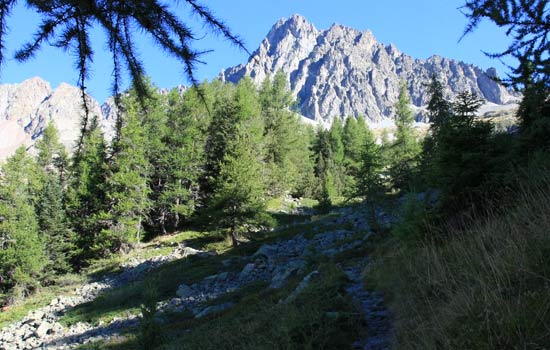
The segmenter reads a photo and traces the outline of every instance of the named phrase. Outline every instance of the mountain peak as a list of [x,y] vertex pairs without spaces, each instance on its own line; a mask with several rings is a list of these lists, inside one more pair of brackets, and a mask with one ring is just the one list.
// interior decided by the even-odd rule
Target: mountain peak
[[434,73],[443,82],[450,98],[465,90],[474,92],[487,101],[497,104],[504,104],[518,100],[491,78],[496,75],[494,71],[484,71],[472,65],[435,55],[426,60],[415,59],[400,52],[394,44],[385,45],[378,42],[370,30],[362,31],[337,23],[325,30],[318,30],[301,15],[296,14],[287,19],[281,19],[275,24],[247,63],[225,70],[221,76],[222,80],[236,82],[244,76],[249,76],[258,83],[280,70],[287,74],[293,94],[298,100],[301,113],[309,118],[330,124],[335,117],[364,115],[371,123],[394,117],[394,105],[398,97],[400,81],[407,82],[412,101],[418,112],[417,119],[424,119],[423,112],[429,98],[425,87]]
[[313,24],[308,21],[302,16],[298,14],[293,14],[289,19],[283,18],[281,19],[275,24],[267,35],[266,39],[270,42],[277,42],[281,41],[290,36],[294,38],[298,38],[307,37],[311,33],[317,33],[318,31]]
[[[48,82],[39,77],[34,77],[17,84],[0,84],[0,163],[22,145],[31,149],[49,123],[53,122],[59,131],[61,143],[65,145],[68,151],[72,151],[80,132],[81,118],[84,113],[82,105],[80,88],[62,82],[54,91]],[[91,115],[103,116],[97,102],[88,96],[88,107]],[[114,129],[114,122],[100,117],[101,128],[107,133]]]
[[282,27],[280,26],[289,27],[294,27],[313,26],[305,17],[299,14],[294,14],[287,18],[282,18],[278,21],[276,23],[273,27]]

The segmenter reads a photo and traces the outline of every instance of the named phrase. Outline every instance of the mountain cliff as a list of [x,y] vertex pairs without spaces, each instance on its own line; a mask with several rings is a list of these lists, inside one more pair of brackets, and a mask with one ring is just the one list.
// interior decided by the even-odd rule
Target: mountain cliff
[[401,52],[393,44],[387,45],[379,43],[370,31],[362,31],[336,24],[325,30],[318,30],[301,15],[294,15],[288,19],[281,19],[275,24],[247,63],[226,70],[220,75],[224,81],[236,82],[246,75],[258,83],[279,70],[287,74],[292,91],[298,100],[301,113],[308,118],[330,123],[334,117],[365,115],[369,122],[378,122],[393,115],[393,107],[398,96],[400,82],[405,80],[413,103],[417,108],[417,119],[423,119],[423,108],[429,100],[425,86],[433,73],[445,84],[447,97],[452,98],[462,91],[469,90],[484,98],[487,102],[500,105],[516,102],[518,98],[493,80],[497,72],[494,68],[484,71],[473,65],[437,56],[433,56],[425,60],[415,59]]
[[[387,45],[379,43],[370,31],[361,31],[335,24],[326,30],[318,30],[301,15],[294,15],[288,19],[281,19],[276,23],[246,64],[227,69],[221,75],[222,80],[236,82],[247,74],[258,83],[280,70],[286,73],[293,93],[299,102],[299,108],[304,120],[314,123],[330,124],[335,117],[365,115],[369,123],[392,119],[401,81],[406,82],[418,120],[424,120],[425,107],[429,99],[425,86],[433,73],[445,84],[447,97],[451,99],[464,90],[472,91],[485,99],[489,104],[483,108],[484,112],[507,110],[518,98],[494,81],[496,69],[484,71],[473,65],[437,56],[433,56],[425,60],[415,59],[400,52],[393,44]],[[30,149],[49,122],[53,121],[60,132],[61,141],[69,151],[73,150],[80,131],[80,124],[83,113],[80,89],[65,83],[54,89],[45,81],[39,78],[31,78],[19,84],[0,84],[0,161],[6,158],[22,145]],[[90,97],[88,104],[92,115],[100,116],[100,124],[108,139],[113,138],[116,109],[112,98],[101,106]],[[186,89],[180,86],[178,90],[182,92]]]
[[[78,88],[64,83],[59,85],[56,89],[52,89],[49,83],[39,78],[31,78],[19,84],[6,84],[0,85],[0,160],[4,159],[13,154],[16,149],[22,145],[31,148],[51,120],[59,131],[60,140],[69,151],[73,149],[80,132],[80,125],[83,113],[81,93]],[[107,113],[103,113],[98,103],[89,96],[88,103],[90,114],[98,116],[100,120],[100,124],[108,139],[113,135],[114,125],[114,115]]]

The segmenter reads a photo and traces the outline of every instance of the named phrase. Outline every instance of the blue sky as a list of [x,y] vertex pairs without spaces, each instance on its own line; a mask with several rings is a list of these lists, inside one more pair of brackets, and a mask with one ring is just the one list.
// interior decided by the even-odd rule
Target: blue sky
[[[399,50],[414,57],[423,59],[435,54],[476,64],[482,68],[496,67],[502,76],[507,72],[506,67],[496,60],[486,57],[481,51],[496,52],[504,50],[510,41],[501,29],[488,22],[483,23],[476,32],[459,41],[467,19],[458,10],[464,0],[320,0],[212,0],[203,2],[236,33],[243,39],[251,52],[255,50],[275,22],[282,17],[289,17],[295,13],[301,14],[319,29],[328,29],[334,22],[361,30],[370,29],[378,40],[385,44],[394,43]],[[33,59],[22,64],[11,59],[14,51],[31,38],[39,19],[37,15],[27,10],[21,0],[7,23],[10,29],[6,40],[8,60],[1,69],[0,83],[17,83],[34,76],[40,76],[51,83],[54,88],[62,82],[75,84],[78,76],[71,56],[58,49],[44,47]],[[194,44],[197,49],[214,51],[201,57],[206,64],[197,66],[198,80],[213,79],[222,69],[248,61],[248,54],[236,48],[220,38],[210,34],[193,18],[189,15],[181,1],[176,10],[195,27],[199,40]],[[139,39],[140,57],[144,60],[147,73],[158,87],[171,87],[181,84],[187,84],[180,63],[168,57],[147,38]],[[88,84],[88,92],[102,103],[110,94],[112,65],[103,34],[100,30],[95,30],[93,37],[96,55],[92,67],[93,72]]]

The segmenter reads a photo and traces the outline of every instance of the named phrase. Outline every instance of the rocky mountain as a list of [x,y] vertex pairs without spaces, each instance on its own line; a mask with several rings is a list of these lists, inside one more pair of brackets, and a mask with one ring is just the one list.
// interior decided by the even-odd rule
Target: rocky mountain
[[[281,69],[287,74],[292,91],[299,102],[299,108],[305,122],[330,124],[335,117],[345,117],[351,115],[365,115],[370,124],[391,119],[398,94],[400,81],[406,81],[417,115],[417,120],[422,120],[428,99],[425,86],[434,72],[445,85],[447,97],[452,98],[462,91],[471,90],[488,101],[483,113],[496,114],[509,111],[518,98],[491,79],[496,76],[495,68],[484,71],[473,65],[437,56],[433,56],[425,60],[415,59],[401,52],[393,45],[385,45],[378,42],[370,31],[361,31],[335,24],[326,30],[318,30],[301,15],[294,15],[288,19],[281,19],[276,23],[246,64],[227,69],[220,75],[222,80],[236,82],[247,74],[258,83]],[[49,83],[39,78],[31,78],[19,84],[0,84],[0,161],[6,158],[22,145],[30,149],[49,122],[53,121],[60,132],[61,140],[69,151],[73,149],[80,131],[80,123],[83,112],[80,89],[64,83],[53,90]],[[100,116],[100,124],[109,140],[113,135],[116,109],[112,98],[101,106],[90,97],[89,104],[92,115]],[[184,86],[178,86],[180,92],[186,91]]]
[[[53,121],[59,132],[61,141],[68,150],[72,150],[79,135],[81,119],[83,115],[81,92],[77,87],[63,83],[53,90],[49,83],[39,78],[31,78],[19,84],[6,84],[0,85],[0,161],[6,158],[22,145],[30,149],[49,122]],[[87,102],[92,115],[97,115],[100,119],[100,124],[105,133],[107,138],[112,137],[114,130],[114,113],[104,113],[98,103],[90,97]],[[102,109],[106,112],[111,109],[107,103]]]
[[398,96],[400,81],[405,81],[418,114],[417,119],[423,119],[423,108],[428,102],[425,85],[434,73],[445,85],[447,98],[453,98],[460,92],[467,90],[474,92],[491,104],[502,105],[517,102],[518,98],[491,79],[498,74],[494,68],[484,71],[474,65],[438,56],[433,56],[425,60],[413,58],[399,51],[393,44],[387,45],[378,42],[371,31],[362,31],[336,24],[325,30],[319,30],[302,16],[294,15],[288,19],[281,19],[275,24],[247,63],[226,70],[220,75],[224,81],[236,82],[246,75],[258,83],[281,69],[287,74],[292,91],[298,100],[301,113],[308,118],[329,123],[336,117],[364,115],[371,124],[393,116],[393,107]]

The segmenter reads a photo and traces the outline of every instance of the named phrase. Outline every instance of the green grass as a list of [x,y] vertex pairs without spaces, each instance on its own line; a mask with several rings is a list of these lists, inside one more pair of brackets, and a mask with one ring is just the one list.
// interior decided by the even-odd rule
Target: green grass
[[[71,310],[61,318],[61,324],[70,325],[79,322],[89,322],[95,324],[101,321],[108,322],[115,317],[131,313],[136,314],[142,301],[141,291],[147,283],[154,280],[158,290],[158,301],[166,300],[174,296],[179,285],[183,283],[190,284],[197,282],[206,277],[229,269],[221,263],[225,259],[237,256],[250,256],[263,244],[291,238],[299,234],[303,234],[309,239],[318,234],[337,229],[349,228],[345,225],[322,221],[332,216],[317,217],[318,222],[306,222],[287,227],[281,230],[260,232],[250,235],[248,242],[235,248],[231,247],[230,242],[213,236],[191,231],[165,237],[159,237],[143,246],[140,256],[147,256],[148,252],[145,248],[163,249],[165,247],[172,247],[179,242],[184,241],[190,246],[202,249],[215,248],[217,255],[205,258],[192,257],[168,263],[150,271],[143,280],[111,290],[105,292],[93,301],[85,304],[80,305]],[[127,261],[129,257],[122,258],[118,257],[95,265],[93,271],[97,274],[97,266],[104,266],[101,272],[105,273],[105,266],[119,266],[121,261]],[[233,295],[223,296],[229,300],[242,298],[242,291],[236,291]],[[241,269],[244,262],[228,268],[237,271]]]
[[448,233],[449,239],[442,243],[425,243],[416,247],[407,246],[394,239],[387,241],[379,250],[379,258],[375,268],[366,272],[370,282],[386,291],[394,314],[398,349],[548,349],[550,336],[550,181],[535,188],[525,189],[515,194],[515,203],[506,209],[488,214],[474,222],[469,228],[460,230],[451,228]]
[[53,299],[59,295],[67,294],[76,287],[83,283],[84,279],[77,275],[72,274],[59,277],[53,281],[55,284],[42,288],[32,295],[26,298],[23,302],[12,305],[0,312],[0,329],[11,323],[21,319],[26,316],[28,312],[48,305],[51,301]]
[[[323,277],[291,305],[278,304],[279,300],[287,296],[304,276],[297,276],[282,290],[266,290],[266,283],[253,284],[223,296],[210,303],[215,304],[231,301],[238,304],[233,309],[198,320],[194,319],[190,313],[167,314],[167,327],[169,337],[164,349],[177,349],[182,336],[191,348],[227,348],[221,345],[206,344],[212,341],[204,332],[212,326],[232,343],[233,348],[262,349],[261,342],[272,345],[279,343],[285,348],[305,349],[310,348],[326,349],[348,347],[351,339],[356,339],[360,326],[351,302],[342,290],[345,279],[337,269],[324,267]],[[62,317],[60,322],[66,326],[81,322],[97,323],[110,321],[115,317],[139,313],[144,286],[154,280],[158,291],[158,301],[166,300],[174,296],[178,286],[182,283],[191,284],[199,281],[208,276],[224,271],[241,269],[244,262],[235,264],[229,268],[223,266],[222,261],[235,256],[249,256],[263,244],[293,237],[298,234],[303,234],[308,238],[321,233],[346,227],[331,222],[334,215],[324,215],[313,218],[286,214],[274,214],[280,225],[286,225],[282,229],[251,234],[247,237],[247,242],[235,248],[224,238],[206,233],[194,231],[188,231],[157,237],[148,242],[141,244],[129,254],[114,256],[93,262],[85,271],[84,277],[65,292],[87,281],[97,279],[107,274],[120,272],[122,264],[132,260],[168,254],[181,242],[198,249],[214,251],[218,254],[205,258],[192,257],[165,264],[147,273],[144,279],[103,293],[94,301],[77,306]],[[30,310],[47,304],[54,296],[65,293],[60,289],[51,288],[37,295],[35,301],[31,298],[17,314],[0,313],[0,319],[8,323],[21,318]],[[140,346],[137,335],[130,332],[120,337],[103,343],[83,345],[78,349],[134,349]],[[259,335],[256,340],[243,342],[236,336],[245,328],[244,335],[248,338]],[[325,315],[334,311],[346,316],[334,319]],[[327,261],[315,260],[311,268]],[[281,324],[273,329],[267,326],[273,322]],[[355,252],[356,258],[364,252]]]
[[167,263],[149,272],[142,280],[111,290],[104,292],[91,302],[79,305],[69,311],[61,318],[60,322],[66,325],[74,324],[78,322],[86,322],[97,323],[100,321],[110,321],[113,317],[129,313],[137,313],[140,305],[143,301],[142,291],[149,282],[154,280],[158,291],[158,301],[164,300],[174,296],[179,285],[183,283],[190,284],[197,282],[206,277],[217,273],[223,269],[222,261],[225,256],[215,256],[204,259],[193,257]]
[[[162,327],[165,341],[157,348],[164,350],[189,349],[244,349],[256,350],[269,349],[351,349],[351,343],[360,338],[364,326],[361,321],[362,316],[356,312],[352,302],[343,289],[346,279],[341,270],[330,264],[324,264],[319,270],[321,275],[311,283],[294,302],[287,305],[279,302],[292,292],[303,276],[295,276],[284,288],[277,290],[265,289],[263,284],[251,285],[240,292],[225,296],[224,300],[238,302],[236,306],[228,310],[196,320],[186,313],[169,315]],[[93,350],[98,349],[110,349],[117,350],[136,349],[140,344],[134,335],[129,335],[127,341],[111,341],[98,343],[81,349]]]

